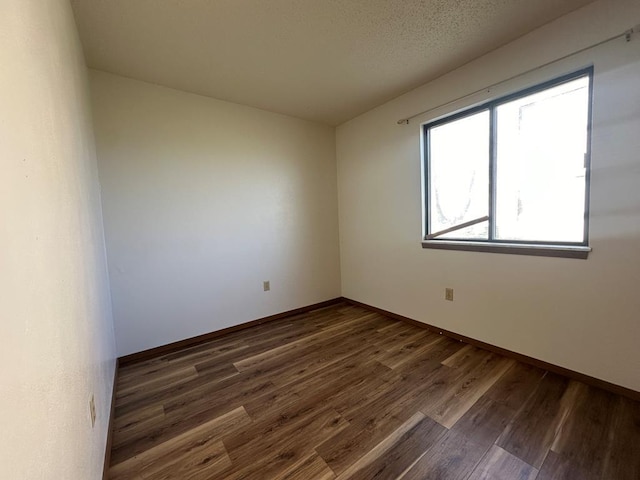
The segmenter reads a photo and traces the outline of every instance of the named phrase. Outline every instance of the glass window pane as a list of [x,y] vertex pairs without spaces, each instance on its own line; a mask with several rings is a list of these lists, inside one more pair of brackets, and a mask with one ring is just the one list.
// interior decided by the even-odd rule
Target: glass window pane
[[[485,110],[475,114],[434,127],[429,130],[430,190],[429,206],[430,214],[430,234],[488,215],[489,201],[488,177],[489,173],[489,126],[490,116],[489,111]],[[437,237],[441,239],[488,239],[488,224],[485,222],[468,228]]]
[[582,77],[535,94],[512,101],[497,107],[496,218],[496,238],[502,240],[516,240],[558,242],[584,242],[585,176],[585,155],[587,151],[587,139],[589,88],[589,77]]

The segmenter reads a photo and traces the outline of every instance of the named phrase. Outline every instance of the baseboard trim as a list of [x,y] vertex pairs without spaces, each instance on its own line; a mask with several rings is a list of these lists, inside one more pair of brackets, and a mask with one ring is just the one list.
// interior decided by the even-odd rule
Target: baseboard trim
[[103,473],[103,480],[109,480],[109,473],[111,452],[113,437],[115,413],[117,383],[118,379],[119,364],[119,360],[116,359],[114,374],[111,403],[109,416],[107,438],[104,460]]
[[333,299],[302,307],[261,318],[194,337],[189,338],[143,351],[119,357],[119,365],[124,366],[154,358],[186,348],[201,344],[227,334],[284,318],[304,313],[334,305],[343,302],[342,296]]
[[640,392],[590,376],[528,356],[449,331],[391,312],[358,301],[343,297],[345,302],[379,313],[388,317],[439,333],[451,338],[516,360],[581,382],[628,398],[635,401],[640,401]]

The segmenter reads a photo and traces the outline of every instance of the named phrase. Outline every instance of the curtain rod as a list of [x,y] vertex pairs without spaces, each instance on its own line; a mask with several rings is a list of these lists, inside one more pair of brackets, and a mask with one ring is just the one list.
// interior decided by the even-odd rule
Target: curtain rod
[[561,57],[512,76],[504,80],[474,91],[433,107],[397,121],[398,125],[409,124],[410,120],[422,115],[453,104],[459,101],[473,96],[485,91],[501,85],[508,82],[556,63],[602,45],[618,39],[624,37],[627,42],[631,42],[631,38],[634,33],[640,33],[640,24],[621,33]]

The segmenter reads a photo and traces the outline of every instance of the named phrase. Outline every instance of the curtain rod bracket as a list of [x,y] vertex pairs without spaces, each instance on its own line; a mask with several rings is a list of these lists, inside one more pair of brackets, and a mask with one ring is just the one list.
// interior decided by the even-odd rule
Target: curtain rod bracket
[[403,124],[408,125],[409,123],[409,119],[400,119],[402,120],[398,120],[397,123],[398,125],[402,125]]

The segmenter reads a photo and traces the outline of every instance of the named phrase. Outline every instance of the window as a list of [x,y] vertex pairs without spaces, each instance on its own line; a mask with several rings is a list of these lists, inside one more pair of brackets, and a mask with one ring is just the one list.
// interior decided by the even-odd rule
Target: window
[[424,247],[586,258],[588,251],[588,206],[591,92],[593,72],[590,68],[424,125],[425,217]]

